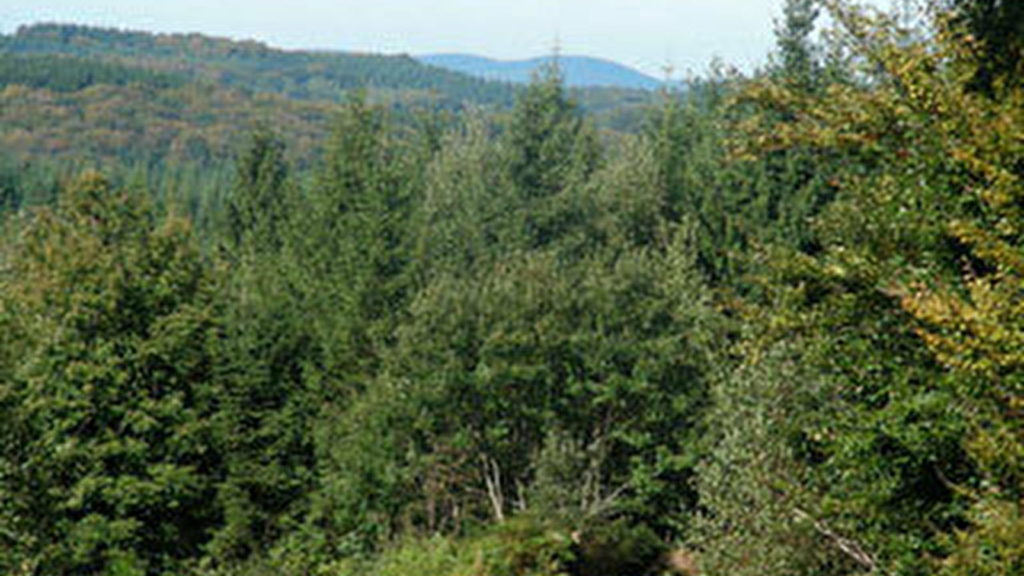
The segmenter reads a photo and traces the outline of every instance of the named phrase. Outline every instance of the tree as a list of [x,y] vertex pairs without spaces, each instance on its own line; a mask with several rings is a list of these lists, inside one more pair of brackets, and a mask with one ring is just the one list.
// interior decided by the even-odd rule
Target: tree
[[516,193],[515,203],[506,209],[519,215],[511,221],[513,227],[502,236],[505,245],[519,244],[529,248],[543,247],[564,235],[565,229],[574,223],[571,191],[581,186],[599,164],[600,152],[595,135],[583,118],[577,104],[567,96],[558,68],[551,68],[535,79],[516,101],[502,143],[508,176]]
[[212,382],[217,361],[212,345],[219,335],[216,312],[217,276],[196,248],[187,222],[171,219],[158,225],[139,199],[116,191],[99,175],[87,173],[65,192],[57,210],[41,210],[19,235],[0,283],[0,318],[18,341],[4,340],[4,377],[0,386],[3,426],[0,430],[0,564],[7,573],[48,573],[155,574],[178,569],[199,554],[219,516],[213,497],[221,459],[212,438],[211,419],[216,407]]
[[19,168],[10,160],[3,157],[0,161],[0,219],[10,212],[16,212],[20,209],[23,202],[22,178]]
[[819,6],[820,0],[787,0],[784,5],[782,22],[777,22],[775,30],[777,52],[779,60],[777,73],[788,82],[805,90],[813,89],[819,70],[816,53],[811,38],[820,10]]
[[[859,569],[872,569],[876,560],[854,539],[858,534],[841,535],[818,516],[822,495],[813,493],[813,464],[806,461],[808,415],[813,419],[815,398],[827,394],[830,385],[801,358],[800,343],[781,344],[752,359],[716,383],[713,393],[714,406],[707,415],[716,425],[709,435],[714,446],[697,471],[701,508],[689,543],[700,552],[700,567],[709,574],[759,575],[764,574],[854,574]],[[848,551],[858,558],[843,556]]]
[[500,243],[502,220],[507,217],[506,209],[513,205],[513,190],[503,170],[500,150],[490,133],[486,117],[474,115],[468,117],[458,126],[444,136],[439,153],[425,169],[426,179],[422,201],[412,220],[418,281],[429,282],[435,275],[468,273],[495,260],[508,247]]
[[[363,509],[380,526],[394,526],[396,513],[428,531],[458,531],[475,519],[500,523],[527,510],[551,515],[571,524],[586,526],[624,515],[658,528],[663,535],[678,529],[671,512],[694,504],[686,483],[693,466],[711,363],[710,354],[717,323],[681,245],[665,253],[607,251],[571,265],[560,264],[556,253],[544,252],[505,258],[470,275],[440,274],[413,302],[375,392],[356,402],[362,423],[336,444],[339,477],[382,478],[373,488],[393,487],[363,505],[387,502],[387,507]],[[377,445],[394,449],[389,465],[374,461],[360,448],[376,438]]]
[[833,3],[831,16],[839,23],[842,40],[858,47],[859,71],[869,82],[830,86],[824,95],[807,94],[770,81],[752,84],[749,94],[769,110],[798,115],[796,122],[778,123],[775,113],[762,116],[757,141],[769,151],[799,146],[843,158],[833,177],[840,195],[818,220],[822,252],[781,266],[791,277],[788,297],[771,302],[774,313],[766,313],[768,332],[790,339],[793,334],[809,335],[803,359],[837,386],[806,414],[821,414],[819,422],[801,427],[807,446],[805,487],[814,488],[824,516],[808,511],[826,530],[817,530],[854,560],[859,555],[829,534],[855,541],[880,573],[1009,574],[1019,569],[1018,546],[1008,535],[1019,529],[1021,431],[1012,408],[1019,400],[1015,311],[1017,306],[1019,244],[1014,223],[1020,219],[1013,198],[1020,196],[1020,146],[1010,145],[1005,132],[1020,122],[1020,90],[983,94],[971,89],[976,70],[972,46],[941,18],[931,23],[935,34],[908,35],[887,19],[875,19],[843,3]]
[[264,127],[252,133],[251,139],[236,164],[236,180],[234,192],[228,207],[228,237],[236,249],[244,245],[251,249],[264,250],[279,248],[284,234],[287,196],[288,166],[284,156],[284,144],[278,137]]
[[956,13],[955,20],[962,26],[972,47],[976,48],[974,59],[975,72],[970,87],[990,95],[1008,88],[1018,88],[1024,63],[1024,5],[1010,0],[948,0],[949,7]]
[[319,341],[325,344],[321,366],[332,378],[353,386],[375,372],[381,348],[392,334],[397,313],[405,296],[408,275],[409,225],[413,195],[420,179],[412,175],[422,169],[418,156],[396,137],[381,108],[367,103],[363,96],[357,94],[345,106],[339,115],[321,167],[296,230],[290,256],[301,269],[295,269],[296,286],[306,303]]
[[238,160],[235,189],[229,205],[230,222],[226,234],[232,267],[225,288],[226,301],[220,312],[224,335],[218,342],[217,353],[221,361],[216,375],[218,411],[214,420],[218,443],[225,455],[225,475],[218,484],[218,503],[223,511],[223,519],[208,547],[211,558],[221,565],[231,565],[255,558],[273,546],[304,518],[315,481],[314,441],[311,434],[319,411],[317,390],[308,388],[306,378],[320,351],[307,321],[306,306],[301,299],[288,248],[294,240],[298,196],[290,177],[282,142],[263,128],[254,134]]

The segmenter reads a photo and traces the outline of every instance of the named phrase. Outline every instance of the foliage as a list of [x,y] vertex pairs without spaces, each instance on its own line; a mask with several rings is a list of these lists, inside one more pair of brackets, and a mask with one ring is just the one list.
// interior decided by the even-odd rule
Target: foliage
[[[1019,93],[979,94],[972,88],[978,65],[970,42],[940,14],[934,19],[932,35],[910,35],[887,18],[871,16],[841,3],[830,3],[831,13],[866,82],[830,85],[821,96],[769,81],[753,84],[747,95],[767,112],[746,125],[758,149],[805,147],[844,157],[846,166],[833,172],[839,196],[818,222],[823,252],[802,266],[789,266],[789,312],[771,315],[767,341],[800,333],[811,344],[802,360],[836,383],[826,402],[796,412],[813,418],[795,432],[814,440],[804,462],[807,476],[780,488],[780,496],[793,499],[813,488],[812,502],[827,516],[806,508],[820,537],[864,569],[899,574],[931,573],[944,569],[983,573],[1012,573],[1016,559],[1004,531],[1014,525],[1020,503],[1020,432],[1013,406],[1020,400],[1013,361],[1017,347],[1011,315],[1019,295],[1012,262],[1017,258],[1014,198],[1019,192],[1019,149],[1007,135],[1020,110]],[[789,530],[777,527],[756,539],[762,547]],[[724,538],[707,545],[712,551],[731,548]],[[797,121],[778,122],[779,111]],[[743,559],[722,565],[734,570]],[[831,566],[834,573],[848,573],[839,565]]]
[[438,537],[425,540],[406,542],[401,546],[386,551],[377,559],[368,563],[344,563],[327,573],[357,576],[364,574],[387,576],[449,576],[461,575],[484,576],[559,576],[566,574],[565,568],[573,559],[573,542],[566,531],[536,518],[523,517],[468,538],[456,546],[449,540]]
[[[790,0],[777,26],[778,49],[768,68],[746,77],[715,70],[682,93],[664,91],[636,134],[601,132],[586,99],[614,107],[635,94],[568,92],[555,69],[521,90],[440,75],[403,58],[280,52],[255,43],[44,24],[2,39],[0,200],[0,571],[14,574],[188,574],[215,576],[406,574],[512,576],[686,574],[892,575],[1021,573],[1023,266],[1021,241],[1024,93],[1014,80],[1015,52],[990,58],[991,50],[1016,43],[1012,2],[921,3],[920,21],[836,1]],[[431,110],[413,113],[410,86],[442,92]],[[106,167],[110,181],[90,172],[65,186],[70,176],[93,164]],[[816,33],[819,10],[832,27]]]
[[996,0],[947,0],[946,5],[954,12],[964,39],[973,46],[974,71],[970,87],[991,95],[1006,89],[1020,89],[1019,81],[1024,60],[1024,8],[1019,3]]
[[218,520],[212,504],[219,457],[210,426],[216,404],[210,386],[216,361],[211,348],[218,335],[215,302],[216,276],[197,251],[187,223],[175,219],[158,226],[138,203],[111,189],[99,175],[85,175],[68,191],[57,210],[40,212],[21,231],[4,269],[1,312],[5,327],[2,454],[3,570],[12,573],[70,573],[137,574],[170,570],[199,554],[203,540]]
[[155,89],[169,88],[179,86],[184,83],[184,78],[170,74],[104,62],[37,54],[1,54],[0,59],[0,86],[19,85],[35,89],[45,88],[55,92],[75,92],[97,84],[123,86],[135,84],[142,85]]
[[117,62],[142,62],[149,68],[186,74],[194,78],[215,80],[228,86],[282,95],[305,100],[337,100],[345,91],[369,87],[384,92],[406,90],[418,97],[435,98],[449,106],[457,106],[463,99],[489,104],[508,102],[514,94],[510,86],[477,79],[418,63],[409,56],[392,56],[335,52],[290,52],[274,49],[254,41],[239,42],[196,34],[186,35],[153,34],[73,25],[39,24],[21,27],[5,44],[5,51],[14,54],[44,54],[96,58]]

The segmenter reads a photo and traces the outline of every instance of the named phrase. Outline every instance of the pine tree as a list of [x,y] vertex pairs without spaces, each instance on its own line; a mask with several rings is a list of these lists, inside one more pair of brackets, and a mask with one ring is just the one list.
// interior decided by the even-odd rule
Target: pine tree
[[305,269],[295,273],[313,275],[300,281],[305,287],[300,286],[319,340],[325,344],[322,368],[334,374],[330,377],[353,383],[375,372],[380,349],[392,334],[396,315],[404,298],[408,279],[409,223],[415,185],[422,180],[410,174],[421,169],[417,156],[394,133],[381,108],[368,103],[363,96],[357,95],[345,105],[338,118],[321,167],[295,235],[293,262]]

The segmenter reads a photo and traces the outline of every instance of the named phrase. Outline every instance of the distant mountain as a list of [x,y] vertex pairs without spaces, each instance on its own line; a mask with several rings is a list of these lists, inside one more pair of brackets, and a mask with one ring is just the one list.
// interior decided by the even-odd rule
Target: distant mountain
[[[652,90],[662,86],[662,81],[631,68],[608,60],[583,56],[559,56],[557,61],[568,85],[574,87],[610,87]],[[433,66],[485,79],[517,83],[528,83],[534,74],[555,61],[555,57],[543,57],[524,60],[510,61],[497,60],[474,55],[462,54],[435,54],[416,57],[420,61]]]

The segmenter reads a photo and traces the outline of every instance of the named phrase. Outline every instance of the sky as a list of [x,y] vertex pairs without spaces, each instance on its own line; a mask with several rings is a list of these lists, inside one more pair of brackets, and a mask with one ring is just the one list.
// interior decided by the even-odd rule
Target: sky
[[763,62],[773,43],[773,19],[781,12],[781,0],[277,0],[0,0],[0,32],[13,33],[20,25],[46,21],[98,25],[158,32],[196,32],[239,39],[255,39],[280,48],[419,54],[460,52],[502,59],[516,59],[550,54],[557,45],[563,54],[581,54],[611,59],[663,78],[668,65],[676,78],[703,72],[714,57],[746,71]]

